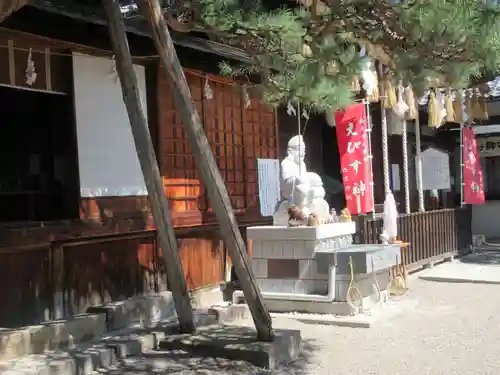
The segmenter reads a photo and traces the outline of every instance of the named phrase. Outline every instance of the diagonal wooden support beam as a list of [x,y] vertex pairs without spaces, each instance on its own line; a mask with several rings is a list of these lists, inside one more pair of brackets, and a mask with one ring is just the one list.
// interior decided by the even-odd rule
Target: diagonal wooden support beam
[[135,145],[147,188],[154,221],[157,231],[166,267],[167,277],[173,296],[176,310],[180,325],[180,331],[184,333],[190,333],[195,330],[194,317],[186,282],[179,256],[176,239],[168,209],[167,199],[164,193],[158,165],[146,118],[141,104],[136,76],[128,43],[124,24],[118,0],[101,0],[106,12],[111,40],[115,56],[117,70],[122,88],[123,98],[129,117]]
[[191,149],[195,157],[206,187],[213,210],[216,215],[225,244],[229,252],[258,333],[258,339],[270,342],[273,338],[273,334],[271,318],[265,306],[250,265],[250,260],[233,211],[227,190],[214,157],[200,118],[194,103],[171,37],[158,0],[141,0],[137,2],[139,7],[151,26],[154,41],[172,91],[176,107],[180,113],[184,129],[188,137]]
[[6,20],[11,14],[20,9],[29,3],[29,0],[0,0],[0,23]]

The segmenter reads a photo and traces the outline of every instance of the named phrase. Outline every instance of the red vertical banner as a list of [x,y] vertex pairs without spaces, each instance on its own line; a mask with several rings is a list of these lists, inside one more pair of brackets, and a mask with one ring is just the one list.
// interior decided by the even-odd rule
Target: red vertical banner
[[478,153],[476,139],[472,128],[464,128],[462,131],[462,155],[463,171],[462,175],[463,181],[463,204],[484,204],[485,200],[483,179],[482,174],[482,170]]
[[337,136],[344,189],[347,207],[351,214],[368,213],[374,211],[374,204],[371,173],[370,167],[369,152],[370,147],[367,134],[368,126],[365,104],[361,103],[352,105],[343,110],[335,113],[336,132]]

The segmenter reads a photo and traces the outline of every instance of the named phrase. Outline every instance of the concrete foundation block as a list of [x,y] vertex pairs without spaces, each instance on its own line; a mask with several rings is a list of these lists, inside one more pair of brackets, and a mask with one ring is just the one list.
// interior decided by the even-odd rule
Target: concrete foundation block
[[120,330],[135,324],[139,324],[145,327],[152,327],[162,320],[175,316],[175,306],[173,300],[172,292],[161,292],[163,293],[152,294],[141,296],[135,296],[123,301],[111,303],[103,306],[91,307],[86,311],[89,313],[100,313],[105,314],[107,327],[108,331]]
[[0,362],[5,362],[18,357],[31,354],[31,337],[29,329],[20,329],[16,330],[4,329],[0,329]]
[[224,298],[223,293],[220,286],[215,287],[204,288],[194,291],[190,292],[191,298],[192,306],[199,309],[208,308],[218,303],[222,302]]
[[30,333],[31,354],[40,354],[52,350],[63,349],[75,344],[90,341],[105,334],[106,330],[106,316],[103,314],[83,314],[74,316],[70,319],[49,322],[45,324],[27,327]]
[[143,350],[143,340],[139,340],[138,338],[134,339],[118,338],[114,338],[114,339],[107,341],[106,345],[114,350],[117,358],[124,358],[132,356],[136,356],[141,354]]
[[224,306],[214,306],[209,309],[209,313],[214,314],[216,317],[217,322],[222,324],[235,321],[235,320],[244,319],[250,316],[250,312],[248,306],[245,304],[231,304]]
[[97,369],[108,368],[116,363],[116,354],[114,349],[102,344],[98,344],[87,347],[80,347],[67,351],[75,361],[76,374],[81,375],[93,375]]
[[30,355],[22,357],[3,365],[0,367],[2,375],[8,374],[15,375],[77,375],[75,363],[74,359],[68,353],[62,352],[51,352],[43,355]]
[[[362,297],[368,297],[374,294],[374,289],[373,276],[369,274],[367,275],[357,275],[355,278],[355,285],[360,292]],[[350,276],[344,275],[337,275],[335,284],[336,288],[336,301],[345,302],[347,293],[350,283]],[[380,290],[385,290],[387,286],[389,279],[389,271],[380,271],[375,276],[377,280]]]
[[[217,314],[209,308],[207,309],[196,309],[193,311],[195,323],[196,326],[205,326],[215,324],[217,323]],[[168,319],[163,320],[158,324],[154,328],[154,330],[167,330],[169,333],[173,326],[177,330],[179,323],[177,316],[175,316]]]
[[160,344],[160,349],[167,350],[183,350],[189,352],[197,352],[195,354],[210,357],[220,357],[235,360],[241,360],[249,362],[259,367],[270,369],[275,369],[281,364],[289,363],[297,359],[300,354],[302,345],[300,331],[296,330],[275,330],[275,337],[273,342],[260,342],[256,340],[256,334],[255,330],[248,327],[227,326],[217,325],[208,327],[200,328],[196,334],[192,335],[172,335],[165,338]]

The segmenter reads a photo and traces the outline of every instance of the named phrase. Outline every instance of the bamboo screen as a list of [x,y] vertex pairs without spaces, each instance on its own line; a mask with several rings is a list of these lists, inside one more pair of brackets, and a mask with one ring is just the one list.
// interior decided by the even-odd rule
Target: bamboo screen
[[[213,94],[210,100],[203,95],[204,77],[187,72],[186,76],[198,111],[202,118],[205,130],[220,171],[228,189],[232,205],[236,212],[247,212],[258,208],[258,187],[256,165],[256,158],[277,158],[277,136],[276,119],[273,109],[252,98],[250,105],[246,107],[242,90],[219,77],[214,81],[208,81]],[[190,212],[196,211],[203,212],[211,211],[199,173],[182,127],[180,116],[177,111],[164,74],[159,72],[159,113],[160,117],[159,142],[159,152],[160,168],[163,178],[165,192],[170,200],[173,213]]]

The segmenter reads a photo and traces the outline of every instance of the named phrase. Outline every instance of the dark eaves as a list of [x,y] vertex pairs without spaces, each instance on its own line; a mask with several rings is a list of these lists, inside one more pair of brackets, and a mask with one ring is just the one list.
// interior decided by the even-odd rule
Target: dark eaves
[[[101,1],[90,0],[86,1],[50,0],[33,0],[29,5],[41,10],[54,13],[94,24],[106,26],[107,25],[104,13],[99,6]],[[249,61],[249,56],[244,50],[219,43],[206,39],[176,32],[171,29],[171,35],[175,44],[184,47],[238,61],[245,62]],[[141,36],[152,37],[148,24],[138,12],[137,7],[133,0],[123,0],[122,11],[124,16],[127,32]]]

